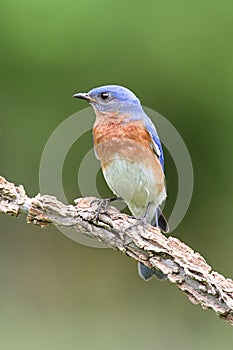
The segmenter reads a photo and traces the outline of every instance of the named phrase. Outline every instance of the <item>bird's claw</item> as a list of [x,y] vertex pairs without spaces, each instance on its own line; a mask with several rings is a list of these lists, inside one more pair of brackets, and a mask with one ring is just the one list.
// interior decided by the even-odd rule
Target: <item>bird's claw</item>
[[147,224],[148,224],[146,218],[147,217],[142,217],[144,218],[137,219],[137,222],[129,226],[125,229],[125,231],[130,230],[133,228],[138,226],[141,225],[143,226],[143,230],[144,230]]
[[[127,234],[126,232],[129,230],[133,229],[133,228],[138,226],[141,225],[142,225],[144,231],[147,224],[148,224],[146,220],[146,217],[144,217],[136,220],[138,221],[133,224],[129,226],[125,229],[123,234],[124,242],[124,246],[129,246],[133,241]],[[133,217],[131,217],[135,219],[137,218]]]
[[95,221],[97,222],[99,221],[99,217],[102,210],[105,213],[107,211],[108,207],[109,206],[111,202],[122,198],[116,198],[111,198],[101,199],[97,199],[97,198],[93,200],[90,204],[93,205],[91,204],[97,203],[97,209],[95,215]]
[[103,212],[107,212],[106,211],[109,205],[110,201],[110,199],[96,199],[92,201],[91,204],[92,205],[96,203],[97,203],[97,209],[95,215],[95,221],[98,222],[99,220],[100,213],[103,209]]

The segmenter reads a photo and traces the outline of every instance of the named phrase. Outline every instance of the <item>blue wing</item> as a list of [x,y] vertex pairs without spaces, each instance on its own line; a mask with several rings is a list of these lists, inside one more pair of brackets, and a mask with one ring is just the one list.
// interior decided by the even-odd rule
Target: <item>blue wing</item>
[[158,157],[163,170],[164,170],[164,158],[162,146],[156,129],[150,118],[147,115],[141,108],[141,105],[139,111],[137,110],[133,112],[135,113],[130,113],[127,119],[128,121],[133,120],[142,120],[144,124],[145,127],[151,136],[152,146],[155,153]]
[[148,116],[145,114],[144,118],[144,122],[145,126],[149,133],[153,142],[154,150],[158,157],[164,171],[164,158],[162,146],[156,129],[154,125]]

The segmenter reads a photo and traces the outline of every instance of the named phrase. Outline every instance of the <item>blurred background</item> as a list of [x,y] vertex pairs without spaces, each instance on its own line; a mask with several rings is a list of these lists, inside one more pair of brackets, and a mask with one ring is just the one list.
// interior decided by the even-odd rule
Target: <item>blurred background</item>
[[[0,173],[10,181],[23,184],[30,196],[39,192],[39,166],[42,152],[49,137],[56,127],[70,115],[88,106],[83,102],[72,99],[72,93],[86,91],[96,86],[112,83],[127,86],[139,96],[143,104],[161,113],[175,126],[188,147],[194,167],[195,184],[192,202],[183,221],[173,234],[204,256],[213,269],[232,279],[232,198],[233,188],[232,184],[233,44],[233,1],[159,1],[133,2],[128,0],[113,2],[104,0],[88,2],[69,0],[65,2],[45,1],[8,0],[1,4],[0,19],[0,131]],[[5,350],[20,349],[139,349],[147,347],[169,349],[219,349],[224,343],[224,349],[232,348],[232,328],[209,311],[203,311],[200,306],[195,306],[174,286],[166,282],[160,283],[156,280],[146,283],[137,276],[136,262],[111,249],[96,249],[80,245],[68,239],[55,228],[42,229],[32,225],[26,225],[24,217],[13,218],[0,215],[0,347]],[[80,195],[77,180],[78,166],[84,154],[91,146],[91,133],[86,133],[71,149],[64,164],[63,185],[69,202]],[[169,198],[164,212],[169,216],[177,191],[177,179],[174,165],[165,149],[167,182]],[[110,193],[99,172],[97,179],[99,191],[104,198]]]

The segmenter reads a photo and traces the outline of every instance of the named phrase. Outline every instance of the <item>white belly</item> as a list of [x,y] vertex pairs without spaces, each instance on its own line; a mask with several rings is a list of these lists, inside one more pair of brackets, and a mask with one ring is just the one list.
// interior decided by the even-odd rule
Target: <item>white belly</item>
[[158,182],[151,168],[146,168],[145,166],[134,163],[124,159],[114,158],[107,166],[103,168],[103,173],[108,185],[111,189],[118,197],[122,197],[135,217],[142,217],[144,214],[148,204],[151,203],[150,210],[148,214],[148,222],[150,222],[154,216],[156,207],[160,205],[166,199],[166,194],[165,185],[161,186],[161,182]]

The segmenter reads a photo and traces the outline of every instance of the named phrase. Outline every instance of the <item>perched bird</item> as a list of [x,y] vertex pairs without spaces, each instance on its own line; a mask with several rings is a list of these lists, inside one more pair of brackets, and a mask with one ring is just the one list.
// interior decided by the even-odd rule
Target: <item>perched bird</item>
[[[95,152],[97,157],[100,161],[103,174],[108,185],[115,195],[122,198],[135,218],[144,218],[150,224],[160,227],[164,232],[168,232],[168,225],[159,207],[166,198],[166,190],[164,180],[164,158],[161,143],[155,127],[151,120],[145,113],[138,98],[128,89],[124,87],[115,85],[108,85],[95,88],[86,93],[78,93],[73,95],[74,97],[88,101],[93,108],[96,116],[96,120],[93,127],[93,136]],[[141,277],[145,280],[149,280],[154,275],[161,279],[167,278],[160,270],[151,269],[140,263],[139,262],[138,270]]]

